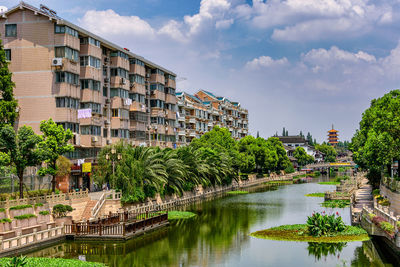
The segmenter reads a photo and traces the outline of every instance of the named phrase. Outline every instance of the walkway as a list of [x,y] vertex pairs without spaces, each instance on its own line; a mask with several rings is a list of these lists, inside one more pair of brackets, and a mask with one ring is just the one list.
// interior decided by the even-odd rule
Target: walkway
[[364,177],[362,179],[358,188],[352,196],[351,201],[351,209],[352,223],[356,224],[360,223],[360,217],[363,207],[365,206],[372,209],[373,205],[372,186],[368,184],[368,179]]

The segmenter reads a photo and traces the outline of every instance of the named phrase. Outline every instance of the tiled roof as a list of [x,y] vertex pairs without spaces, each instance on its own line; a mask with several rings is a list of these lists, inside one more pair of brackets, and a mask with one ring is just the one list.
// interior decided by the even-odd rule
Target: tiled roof
[[283,143],[306,143],[306,141],[304,137],[298,136],[278,136],[279,140]]

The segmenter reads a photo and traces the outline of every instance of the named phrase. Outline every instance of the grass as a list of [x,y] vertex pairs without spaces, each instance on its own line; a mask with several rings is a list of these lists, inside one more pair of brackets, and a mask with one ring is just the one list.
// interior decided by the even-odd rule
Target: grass
[[308,193],[310,194],[306,194],[305,196],[310,197],[325,197],[325,193]]
[[350,205],[350,200],[328,200],[321,203],[321,206],[331,208],[344,208]]
[[43,203],[36,203],[35,205],[35,209],[37,207],[42,207],[43,205]]
[[250,192],[246,191],[230,191],[226,193],[232,195],[234,195],[247,194]]
[[340,183],[341,182],[330,181],[328,182],[320,182],[317,184],[326,185],[339,185]]
[[293,180],[301,178],[307,177],[307,174],[301,174],[303,175],[299,175],[293,176]]
[[27,219],[35,217],[37,217],[36,215],[32,214],[24,214],[22,215],[13,217],[15,218],[13,219],[20,220]]
[[[27,257],[27,263],[24,267],[50,267],[54,266],[61,267],[104,267],[105,265],[101,263],[89,262],[82,261],[78,260],[67,259],[55,258],[39,258]],[[6,266],[7,263],[11,261],[11,258],[0,258],[0,266]]]
[[193,218],[197,216],[196,214],[191,212],[185,211],[168,211],[168,220],[172,220],[187,219]]
[[26,204],[28,205],[23,205],[13,206],[8,209],[10,210],[19,210],[27,208],[32,208],[32,205]]
[[39,214],[42,215],[48,215],[51,213],[48,211],[40,211]]
[[286,241],[306,242],[329,243],[347,242],[358,241],[365,241],[370,239],[366,231],[361,228],[353,226],[347,226],[346,230],[333,235],[317,237],[311,236],[307,234],[307,224],[295,224],[293,225],[284,225],[263,230],[252,233],[251,232],[251,236],[258,238],[273,240]]

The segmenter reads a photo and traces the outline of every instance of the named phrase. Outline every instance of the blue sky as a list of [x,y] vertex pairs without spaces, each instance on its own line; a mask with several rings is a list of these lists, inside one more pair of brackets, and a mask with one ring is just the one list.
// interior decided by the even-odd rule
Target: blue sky
[[[239,102],[250,111],[250,129],[253,135],[259,130],[261,136],[267,137],[281,131],[284,126],[293,134],[310,131],[318,141],[325,141],[327,131],[333,123],[343,138],[349,140],[357,127],[363,111],[368,107],[371,100],[399,87],[400,75],[400,0],[379,1],[357,0],[214,0],[190,1],[186,0],[76,1],[32,1],[27,2],[37,7],[42,3],[57,11],[58,15],[157,63],[173,71],[187,80],[178,82],[177,88],[192,93],[199,89],[205,89]],[[3,0],[1,5],[11,7],[19,3],[14,0]]]

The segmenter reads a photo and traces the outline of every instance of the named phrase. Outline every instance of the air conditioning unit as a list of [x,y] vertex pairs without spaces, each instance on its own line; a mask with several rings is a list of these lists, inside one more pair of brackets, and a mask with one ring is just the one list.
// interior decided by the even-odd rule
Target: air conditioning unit
[[98,142],[98,137],[96,136],[92,136],[91,139],[92,142],[94,143]]
[[52,61],[52,66],[62,66],[63,64],[62,58],[53,58]]
[[121,83],[123,85],[127,84],[126,83],[126,79],[125,78],[121,78],[120,84]]
[[104,78],[104,83],[109,83],[110,81],[110,79],[108,78]]
[[111,145],[112,141],[110,140],[106,140],[106,144],[109,145]]
[[105,101],[106,104],[110,104],[111,102],[111,100],[107,98]]
[[150,78],[151,74],[149,73],[147,73],[146,76],[146,78]]
[[168,131],[168,126],[167,127],[166,125],[165,130]]
[[108,62],[107,63],[111,60],[107,57],[105,57],[104,60],[104,62]]
[[130,88],[135,88],[135,83],[130,83]]

